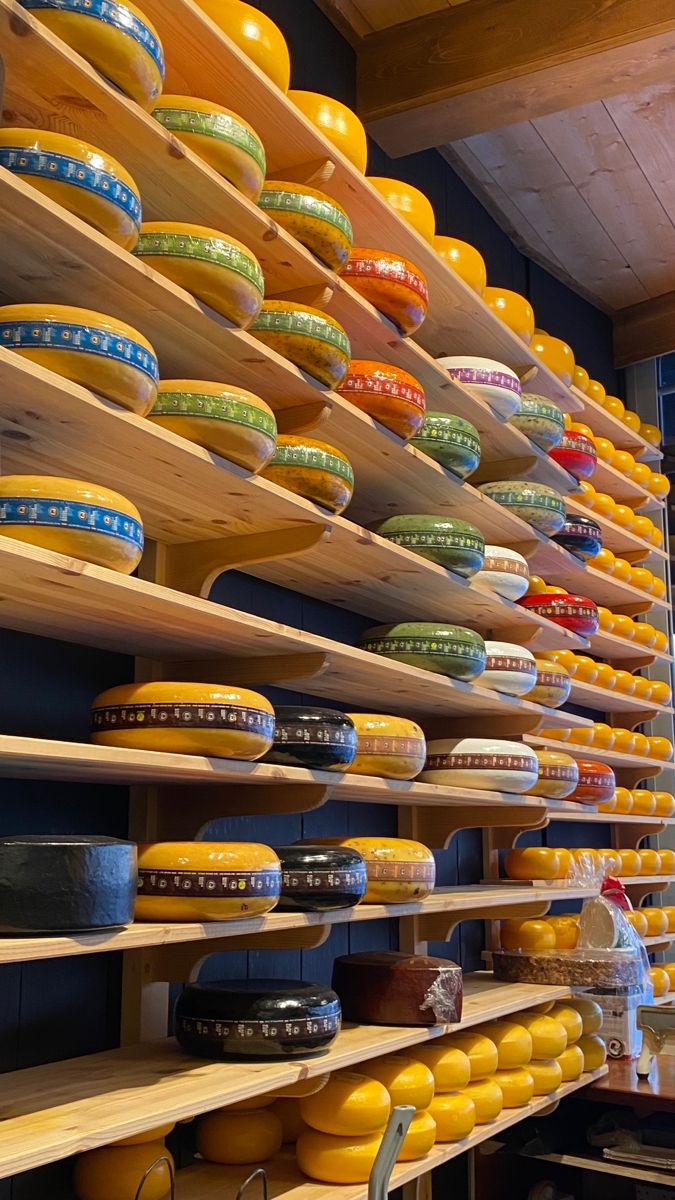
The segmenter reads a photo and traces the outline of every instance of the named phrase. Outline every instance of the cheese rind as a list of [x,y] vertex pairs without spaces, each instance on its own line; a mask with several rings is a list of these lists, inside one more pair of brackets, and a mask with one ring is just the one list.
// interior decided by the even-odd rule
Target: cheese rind
[[499,1070],[524,1067],[532,1059],[533,1043],[531,1034],[524,1026],[514,1021],[502,1020],[489,1023],[481,1027],[481,1032],[493,1042],[497,1049]]
[[434,1094],[435,1080],[429,1066],[418,1054],[420,1047],[414,1047],[418,1060],[400,1054],[384,1055],[366,1062],[363,1066],[365,1073],[383,1084],[391,1097],[392,1106],[403,1104],[413,1105],[417,1111],[428,1108]]
[[403,1162],[413,1161],[425,1157],[429,1152],[435,1143],[437,1131],[436,1123],[429,1110],[416,1112],[406,1133],[396,1161]]
[[468,1057],[470,1066],[470,1082],[473,1083],[487,1078],[498,1069],[498,1052],[495,1042],[481,1031],[468,1030],[454,1033],[437,1040],[436,1045],[459,1050]]
[[336,958],[333,968],[333,986],[341,998],[345,1019],[358,1022],[391,1025],[429,1025],[441,1022],[460,1022],[462,1006],[462,970],[449,960],[422,955],[408,955],[402,952],[365,952]]
[[416,722],[399,717],[380,714],[348,713],[357,731],[357,748],[355,757],[347,769],[349,773],[407,780],[415,778],[423,768],[426,755],[426,742],[423,731]]
[[263,185],[258,201],[260,208],[272,214],[275,221],[330,268],[339,273],[346,263],[353,240],[352,227],[345,209],[336,201],[321,191],[301,184],[267,180]]
[[416,378],[397,366],[373,360],[351,359],[347,373],[337,389],[349,402],[375,419],[402,438],[407,440],[422,430],[425,414],[425,395],[422,386]]
[[300,1100],[300,1115],[310,1127],[324,1133],[347,1137],[373,1133],[384,1129],[391,1110],[391,1099],[387,1089],[379,1080],[351,1071],[339,1071],[332,1074],[326,1086],[316,1095]]
[[562,1078],[563,1082],[573,1081],[579,1077],[584,1071],[584,1055],[583,1051],[578,1044],[570,1044],[566,1049],[557,1059],[562,1071]]
[[362,856],[351,847],[302,844],[275,848],[281,864],[281,892],[278,908],[282,911],[324,911],[357,905],[364,897],[367,886],[366,866]]
[[322,441],[298,435],[279,435],[273,457],[260,472],[263,476],[280,486],[334,513],[341,513],[350,502],[354,485],[354,473],[349,460],[339,449]]
[[605,1065],[607,1057],[607,1048],[605,1043],[601,1037],[593,1034],[582,1035],[577,1044],[583,1055],[584,1063],[584,1071],[594,1071]]
[[327,708],[293,705],[277,705],[275,709],[275,722],[274,743],[265,761],[314,769],[343,771],[353,763],[357,748],[357,735],[354,723],[349,717],[340,711]]
[[508,1070],[498,1070],[493,1077],[494,1081],[498,1084],[502,1092],[504,1108],[511,1108],[523,1106],[529,1103],[534,1095],[534,1079],[528,1068],[516,1068]]
[[198,1120],[196,1132],[196,1142],[198,1153],[207,1161],[228,1165],[233,1165],[263,1162],[273,1157],[281,1148],[283,1137],[283,1127],[278,1115],[268,1108],[234,1113],[231,1108],[224,1108],[207,1114]]
[[518,1022],[530,1033],[532,1040],[532,1060],[545,1060],[556,1059],[566,1049],[568,1042],[567,1028],[560,1021],[549,1015],[523,1013],[518,1015]]
[[412,900],[421,900],[433,892],[435,880],[435,861],[432,851],[417,841],[401,838],[372,837],[356,835],[342,838],[317,839],[317,844],[332,844],[350,847],[361,855],[366,864],[367,886],[363,903],[402,903]]
[[322,383],[325,387],[336,388],[342,381],[347,373],[351,352],[349,339],[344,327],[329,314],[318,309],[283,300],[270,299],[265,301],[251,328],[252,335]]
[[467,1054],[461,1049],[437,1044],[433,1042],[429,1044],[423,1044],[415,1048],[415,1054],[431,1073],[434,1088],[437,1093],[453,1092],[464,1087],[469,1083],[471,1076],[471,1063]]
[[436,1123],[436,1140],[441,1143],[458,1141],[467,1136],[472,1132],[477,1120],[476,1106],[473,1100],[468,1095],[460,1093],[443,1093],[434,1095],[428,1110]]
[[239,115],[211,101],[189,96],[164,93],[155,103],[151,114],[163,127],[192,149],[216,171],[227,179],[243,194],[254,202],[258,200],[265,177],[266,161],[263,144],[254,129]]
[[263,844],[244,842],[162,842],[139,845],[139,878],[135,917],[141,921],[199,921],[222,920],[264,914],[276,906],[281,891],[281,864],[275,852]]
[[534,1096],[548,1095],[555,1091],[562,1082],[562,1067],[555,1059],[548,1060],[540,1059],[529,1063],[527,1069],[534,1082]]
[[394,323],[404,335],[411,335],[423,324],[428,308],[428,289],[425,277],[415,265],[399,255],[389,251],[353,246],[342,274],[357,292]]
[[504,1106],[504,1100],[501,1088],[493,1075],[469,1083],[466,1088],[462,1090],[461,1094],[471,1099],[474,1104],[476,1112],[476,1123],[480,1125],[488,1123],[497,1118],[500,1114]]
[[128,1147],[106,1146],[83,1153],[76,1159],[73,1178],[73,1187],[77,1200],[135,1200],[140,1185],[148,1168],[161,1157],[163,1161],[157,1162],[146,1178],[143,1190],[143,1200],[165,1200],[170,1191],[172,1158],[163,1141],[154,1141]]
[[246,390],[211,381],[182,379],[167,379],[160,381],[157,398],[148,416],[154,423],[170,430],[252,472],[259,472],[270,459],[274,451],[277,433],[276,419],[272,410],[261,398]]
[[303,1173],[311,1179],[331,1184],[364,1183],[368,1181],[382,1138],[381,1132],[348,1138],[335,1136],[310,1129],[298,1136],[296,1147],[297,1163]]

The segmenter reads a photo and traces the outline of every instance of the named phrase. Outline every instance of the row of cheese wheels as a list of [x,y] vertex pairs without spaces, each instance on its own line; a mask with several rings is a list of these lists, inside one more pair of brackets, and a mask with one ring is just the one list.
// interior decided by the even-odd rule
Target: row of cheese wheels
[[[619,473],[658,498],[666,497],[670,490],[670,482],[664,474],[654,471],[647,463],[636,460],[635,456],[625,449],[617,449],[611,440],[594,434],[589,425],[581,422],[575,422],[566,413],[565,424],[567,431],[590,443],[595,458],[609,465]],[[601,511],[616,523],[630,529],[635,515],[629,506],[617,504],[616,508],[607,510],[601,500],[596,511]],[[579,492],[592,500],[595,490],[592,485],[580,486]]]
[[[585,683],[627,695],[633,695],[642,700],[664,705],[670,704],[672,693],[670,685],[663,680],[653,680],[594,659],[587,655],[577,654],[569,649],[542,651],[543,659],[555,662],[557,666],[564,669],[572,678]],[[635,629],[634,641],[649,648],[655,646],[657,630],[647,622],[633,622]]]
[[[417,1110],[398,1156],[400,1162],[424,1158],[434,1144],[462,1141],[476,1126],[494,1121],[504,1109],[526,1106],[535,1097],[554,1094],[559,1086],[603,1065],[607,1053],[599,1035],[603,1012],[591,999],[581,998],[518,1015],[416,1046],[409,1054],[384,1055],[360,1065],[360,1071],[343,1070],[231,1105],[197,1119],[196,1148],[203,1159],[228,1166],[269,1162],[285,1145],[294,1145],[299,1169],[310,1178],[333,1184],[366,1182],[392,1107],[404,1103]],[[74,1182],[77,1200],[133,1200],[140,1177],[160,1157],[170,1158],[163,1141],[173,1125],[166,1125],[81,1155],[76,1163]],[[167,1190],[169,1167],[161,1160],[150,1172],[146,1186],[151,1200],[163,1200]]]
[[[591,559],[591,565],[596,569],[618,580],[659,599],[663,599],[666,591],[664,580],[643,566],[633,565],[625,559],[617,556],[610,550],[600,545],[595,545],[592,555],[580,555]],[[530,576],[529,595],[540,596],[553,596],[565,593],[565,589],[556,585],[548,584],[541,576]],[[606,621],[604,627],[607,632],[614,631],[607,626],[617,624],[616,635],[631,637],[631,632],[639,622],[633,622],[632,626],[627,624],[622,634],[622,622],[614,622]],[[569,519],[571,526],[575,529],[581,528],[588,519],[572,515]],[[597,535],[601,533],[599,526],[592,522]],[[640,636],[634,640],[640,641]],[[569,544],[568,549],[574,548]]]
[[504,867],[507,878],[526,881],[564,879],[576,872],[591,876],[616,875],[623,878],[660,875],[675,876],[675,851],[665,847],[659,850],[650,848],[634,849],[557,848],[544,846],[514,848],[505,855]]
[[673,745],[670,739],[657,735],[648,735],[621,727],[612,727],[601,722],[582,727],[571,726],[567,727],[543,728],[538,735],[547,739],[571,743],[574,747],[592,746],[616,752],[664,761],[670,761],[673,756]]
[[[500,932],[501,949],[537,951],[574,949],[578,944],[580,913],[568,913],[539,918],[511,919],[502,922]],[[644,907],[624,912],[626,918],[641,938],[675,935],[675,906]],[[672,974],[673,983],[675,987],[675,963],[665,965],[665,969]]]
[[[622,528],[628,529],[633,535],[642,539],[650,545],[660,547],[663,543],[663,535],[661,530],[648,515],[635,512],[629,505],[616,500],[609,494],[597,490],[593,484],[586,480],[579,480],[578,490],[571,494],[572,498],[598,516],[606,518]],[[643,471],[638,471],[638,467],[646,467],[643,463],[636,462],[634,470],[635,482],[649,483],[651,476],[646,479]],[[665,486],[659,481],[656,485],[658,492],[664,492]]]

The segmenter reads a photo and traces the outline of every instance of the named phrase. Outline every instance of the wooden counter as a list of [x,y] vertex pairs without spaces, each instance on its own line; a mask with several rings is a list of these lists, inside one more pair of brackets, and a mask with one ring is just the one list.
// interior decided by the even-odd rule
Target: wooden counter
[[646,1109],[667,1112],[675,1112],[675,1054],[662,1054],[655,1057],[648,1080],[638,1079],[635,1061],[612,1061],[608,1063],[609,1069],[607,1074],[590,1085],[583,1093],[584,1099],[612,1104],[626,1105],[642,1110]]

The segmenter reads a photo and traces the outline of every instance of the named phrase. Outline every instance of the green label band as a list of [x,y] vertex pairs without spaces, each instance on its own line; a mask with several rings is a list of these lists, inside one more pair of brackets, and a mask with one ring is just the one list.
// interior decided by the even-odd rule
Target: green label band
[[341,328],[316,315],[303,312],[288,312],[271,309],[264,309],[249,328],[249,332],[266,332],[278,334],[304,336],[325,342],[333,346],[348,358],[351,354],[350,344],[346,332]]
[[246,255],[236,247],[223,240],[192,235],[168,233],[141,233],[133,254],[139,257],[166,256],[195,259],[218,265],[235,272],[248,280],[264,296],[264,280],[261,268],[254,258]]
[[269,466],[281,466],[298,467],[321,470],[339,476],[353,486],[354,480],[353,470],[350,463],[340,457],[314,447],[277,445]]
[[351,244],[353,237],[352,226],[346,214],[327,200],[294,192],[280,191],[264,191],[258,201],[258,206],[264,210],[291,212],[329,223],[340,231]]
[[382,638],[371,641],[367,640],[361,643],[363,648],[372,652],[383,654],[394,652],[398,653],[431,654],[446,657],[458,657],[471,658],[484,661],[486,656],[483,648],[474,644],[454,641],[443,641],[402,638]]
[[263,146],[254,134],[226,113],[202,113],[196,110],[164,108],[159,107],[153,111],[152,116],[166,129],[173,132],[198,134],[231,144],[252,157],[264,175],[266,168],[266,160]]
[[553,510],[565,515],[565,509],[564,501],[560,497],[541,494],[526,496],[518,492],[505,492],[501,493],[486,493],[495,501],[502,504],[524,504],[532,507]]
[[258,430],[275,439],[277,430],[276,422],[272,414],[224,396],[214,396],[209,394],[177,392],[160,392],[149,416],[174,415],[215,419],[242,425]]
[[385,533],[381,535],[399,545],[410,547],[421,546],[457,549],[463,548],[481,553],[484,551],[484,542],[482,538],[464,534],[447,534],[434,532],[416,531],[404,531],[395,533]]

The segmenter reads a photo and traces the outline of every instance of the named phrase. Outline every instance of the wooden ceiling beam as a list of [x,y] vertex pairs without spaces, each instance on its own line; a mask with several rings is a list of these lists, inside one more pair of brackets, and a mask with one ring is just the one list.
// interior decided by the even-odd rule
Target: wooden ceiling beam
[[652,358],[675,351],[675,292],[671,292],[623,309],[614,314],[614,356],[616,367],[625,367]]
[[375,140],[393,157],[444,144],[672,78],[672,56],[675,51],[675,0],[564,0],[555,4],[535,0],[474,0],[365,36],[358,49],[358,111]]

